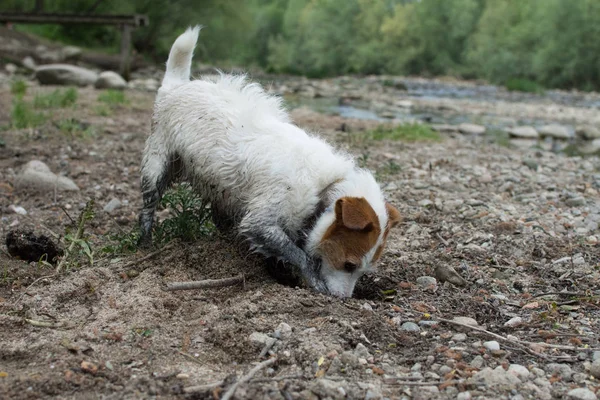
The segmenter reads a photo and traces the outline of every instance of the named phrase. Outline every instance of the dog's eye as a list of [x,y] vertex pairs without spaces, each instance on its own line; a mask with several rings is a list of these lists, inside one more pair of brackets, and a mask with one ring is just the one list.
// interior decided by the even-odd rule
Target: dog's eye
[[345,262],[344,265],[345,272],[352,273],[358,268],[358,265],[354,263],[350,262]]

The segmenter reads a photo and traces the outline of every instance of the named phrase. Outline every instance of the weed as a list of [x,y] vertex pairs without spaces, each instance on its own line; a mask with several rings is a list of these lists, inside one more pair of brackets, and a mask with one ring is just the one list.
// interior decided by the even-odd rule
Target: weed
[[19,79],[12,82],[11,87],[11,93],[17,97],[22,98],[25,94],[27,90],[27,83],[23,80]]
[[110,106],[123,105],[129,103],[123,91],[117,90],[113,90],[109,89],[104,91],[100,94],[98,96],[97,100]]
[[388,178],[398,173],[402,170],[402,167],[393,160],[389,160],[387,164],[380,168],[376,169],[375,177],[377,181],[384,181]]
[[509,91],[516,91],[530,93],[543,94],[544,90],[543,86],[536,82],[527,79],[519,78],[511,78],[506,81],[505,86]]
[[[94,218],[94,200],[89,200],[81,212],[76,223],[66,228],[65,235],[63,239],[65,243],[68,247],[56,268],[56,272],[58,273],[68,266],[74,266],[78,264],[77,260],[81,257],[87,258],[90,264],[93,265],[94,259],[94,253],[88,238],[85,234],[85,227],[88,222]],[[73,228],[76,228],[75,232],[73,234]]]
[[380,83],[385,87],[392,87],[396,89],[404,91],[408,90],[406,86],[403,82],[394,80],[392,79],[385,79]]
[[21,98],[18,98],[13,101],[13,107],[11,115],[11,126],[16,129],[31,128],[38,126],[42,124],[46,121],[46,115],[33,111],[30,107],[28,103],[24,102]]
[[369,157],[369,153],[368,152],[364,152],[358,159],[358,166],[361,168],[367,168],[367,165]]
[[490,131],[489,131],[488,135],[493,138],[494,142],[500,146],[505,147],[511,147],[510,137],[509,137],[508,133],[505,132],[500,130],[492,130]]
[[73,105],[77,102],[78,94],[77,89],[72,87],[63,90],[61,89],[54,90],[53,92],[46,94],[40,94],[36,95],[34,99],[33,104],[35,108],[44,109],[65,108]]
[[437,141],[441,140],[440,134],[427,125],[414,123],[412,124],[404,124],[395,126],[391,128],[380,126],[374,130],[366,133],[368,139],[377,140],[394,140],[411,142],[420,141]]
[[88,139],[95,136],[96,133],[94,128],[91,126],[83,123],[73,118],[67,118],[59,121],[55,124],[60,131],[65,134],[71,139]]
[[100,116],[109,116],[113,113],[112,112],[111,108],[104,104],[100,104],[94,108],[95,113]]
[[115,255],[128,254],[135,253],[138,247],[137,243],[138,243],[140,236],[140,232],[138,227],[135,227],[132,231],[128,232],[122,232],[108,236],[111,243],[105,246],[102,250],[103,254],[104,253]]

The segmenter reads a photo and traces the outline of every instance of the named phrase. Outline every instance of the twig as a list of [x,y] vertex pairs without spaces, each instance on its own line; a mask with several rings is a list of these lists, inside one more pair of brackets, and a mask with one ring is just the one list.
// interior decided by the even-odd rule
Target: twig
[[201,393],[210,391],[222,385],[223,385],[224,381],[217,381],[215,382],[203,385],[198,385],[194,386],[186,387],[183,389],[184,393],[190,394],[191,393]]
[[232,398],[236,391],[239,386],[243,383],[247,382],[259,371],[275,363],[277,359],[275,357],[270,359],[262,362],[258,364],[247,373],[247,374],[243,376],[228,389],[220,400],[228,400]]
[[304,375],[300,374],[296,374],[294,375],[290,375],[280,376],[268,378],[255,378],[251,379],[251,382],[261,383],[264,382],[277,382],[285,380],[300,379],[306,379]]
[[166,291],[187,290],[199,289],[212,288],[218,288],[222,287],[233,286],[244,282],[244,275],[240,275],[235,277],[230,278],[218,279],[211,279],[200,281],[177,282],[169,283],[165,289]]
[[64,327],[64,324],[61,322],[56,323],[47,321],[40,321],[23,318],[25,319],[23,320],[33,326],[39,327],[54,328],[59,328]]
[[54,274],[43,276],[36,279],[27,287],[19,297],[13,304],[13,306],[18,304],[25,295],[29,289],[33,286],[38,282],[44,279],[50,278],[55,276],[57,275],[55,272]]
[[458,379],[453,381],[446,381],[442,382],[436,381],[417,381],[419,382],[411,381],[395,381],[387,383],[383,383],[386,385],[403,386],[438,386],[442,384],[452,384],[459,383]]
[[[443,318],[436,318],[438,321],[455,325],[467,328],[484,333],[497,339],[502,341],[516,345],[525,346],[537,346],[541,347],[557,349],[561,350],[578,351],[595,351],[600,350],[599,348],[588,348],[571,346],[552,344],[541,342],[534,342],[526,341],[518,339],[516,340],[510,339],[495,333],[489,331],[479,327],[461,323],[452,320],[448,320]],[[540,356],[544,356],[534,352],[535,355]]]
[[163,247],[140,258],[132,261],[126,264],[121,267],[122,270],[126,269],[152,258],[165,251],[173,247],[174,247],[177,242],[171,242]]
[[205,365],[205,364],[198,360],[194,357],[193,356],[182,351],[178,350],[179,355],[180,354],[189,360],[199,364],[201,365]]
[[267,339],[266,343],[261,352],[259,356],[260,360],[261,359],[266,356],[270,349],[274,346],[277,341],[278,340],[274,338],[270,338],[268,339]]
[[538,294],[532,297],[532,298],[536,298],[541,297],[552,295],[564,295],[582,297],[595,297],[599,295],[595,293],[591,294],[590,294],[579,292],[560,292],[556,291],[558,292],[549,292]]
[[448,247],[449,246],[449,242],[440,235],[439,232],[436,232],[436,235],[440,241],[444,244],[444,246]]

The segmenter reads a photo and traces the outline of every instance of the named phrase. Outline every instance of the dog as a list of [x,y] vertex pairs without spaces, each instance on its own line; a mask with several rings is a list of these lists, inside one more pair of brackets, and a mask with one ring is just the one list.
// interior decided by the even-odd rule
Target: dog
[[175,179],[186,178],[203,198],[210,201],[214,220],[219,229],[234,229],[248,243],[251,250],[269,258],[274,257],[295,268],[308,285],[317,291],[340,297],[350,297],[359,277],[369,270],[382,253],[390,230],[401,220],[398,210],[385,200],[381,190],[371,173],[356,166],[352,157],[335,150],[323,140],[307,133],[292,123],[279,98],[268,94],[256,83],[249,83],[244,76],[222,74],[214,80],[189,80],[193,53],[201,27],[191,27],[176,39],[170,51],[162,84],[157,93],[153,114],[151,133],[147,140],[142,159],[141,178],[143,205],[139,218],[141,233],[140,246],[150,246],[155,209],[163,193]]

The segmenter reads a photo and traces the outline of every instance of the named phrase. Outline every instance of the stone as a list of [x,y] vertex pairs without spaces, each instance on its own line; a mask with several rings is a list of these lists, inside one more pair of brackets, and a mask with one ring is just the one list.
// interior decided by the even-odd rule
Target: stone
[[8,209],[9,211],[19,215],[27,215],[27,213],[26,209],[20,206],[17,206],[13,204],[8,207]]
[[483,367],[485,359],[481,356],[477,356],[473,358],[473,359],[470,363],[470,365],[471,367],[479,369]]
[[570,130],[566,127],[561,125],[555,124],[549,124],[551,125],[546,125],[539,128],[538,127],[538,131],[541,137],[551,137],[557,139],[568,139],[572,137]]
[[595,393],[590,390],[586,388],[577,388],[569,391],[567,394],[568,399],[575,400],[597,400],[597,397]]
[[591,365],[590,370],[590,374],[595,377],[595,378],[600,379],[600,359],[596,359]]
[[538,139],[539,135],[538,131],[534,128],[530,126],[522,126],[518,127],[510,128],[506,130],[511,138],[534,139]]
[[555,363],[551,363],[546,365],[547,371],[548,371],[552,374],[556,374],[560,376],[561,377],[563,381],[567,382],[571,381],[572,373],[571,367],[570,366],[566,364]]
[[472,397],[469,391],[465,391],[465,392],[458,393],[457,397],[456,395],[456,400],[471,400]]
[[477,135],[483,134],[486,132],[486,128],[483,126],[474,124],[466,123],[461,123],[458,127],[459,132],[464,134],[468,134]]
[[588,125],[584,125],[582,126],[578,126],[575,131],[576,136],[584,140],[589,140],[600,139],[600,128],[599,128],[595,126]]
[[112,198],[104,207],[103,210],[108,213],[111,213],[119,207],[120,207],[122,203],[121,202],[120,200],[116,198]]
[[600,351],[594,351],[592,354],[592,360],[595,361],[600,361]]
[[508,321],[504,323],[504,326],[513,328],[518,326],[522,324],[523,323],[523,319],[520,317],[513,317]]
[[35,70],[37,67],[37,65],[32,57],[28,56],[26,56],[21,62],[22,66],[30,70]]
[[582,143],[577,145],[577,150],[581,153],[588,155],[590,154],[599,153],[600,151],[600,138],[596,139]]
[[467,317],[457,316],[459,317],[454,317],[452,320],[455,322],[466,325],[473,326],[478,326],[478,324],[476,320],[472,318],[468,317]]
[[358,343],[354,351],[354,354],[359,358],[363,358],[367,359],[371,357],[371,355],[366,347],[362,343]]
[[431,286],[436,286],[437,282],[436,278],[429,276],[421,276],[416,279],[416,282],[420,287],[427,288]]
[[271,338],[266,334],[259,332],[252,332],[249,337],[249,341],[255,345],[260,347],[265,345]]
[[68,85],[85,86],[94,84],[98,77],[97,73],[89,69],[67,64],[49,64],[38,67],[35,71],[35,77],[41,84],[58,85]]
[[351,351],[346,351],[341,354],[341,355],[340,359],[342,363],[350,367],[354,367],[358,366],[358,357]]
[[407,332],[420,332],[420,328],[416,323],[412,322],[405,322],[401,325],[400,329]]
[[580,196],[576,196],[568,199],[564,202],[569,206],[572,207],[577,207],[584,206],[586,203],[586,201],[584,197]]
[[323,378],[317,380],[311,387],[310,390],[320,398],[324,398],[343,399],[346,397],[344,393],[337,389],[343,386],[347,386],[345,381],[334,381]]
[[434,130],[438,132],[449,132],[454,133],[459,131],[459,130],[458,126],[454,125],[442,124],[432,124],[431,127]]
[[46,164],[38,160],[33,160],[26,163],[15,178],[15,183],[14,185],[17,190],[40,192],[59,191],[79,191],[79,189],[75,183],[67,177],[55,175]]
[[61,55],[64,60],[70,60],[79,58],[81,56],[82,52],[81,48],[74,46],[64,46],[60,51]]
[[150,78],[146,79],[136,79],[132,80],[128,83],[128,87],[132,89],[142,90],[149,91],[154,91],[158,90],[159,86],[159,83],[156,79]]
[[127,84],[126,80],[117,73],[112,71],[105,71],[100,73],[95,83],[95,88],[100,89],[109,89],[122,90],[126,88]]
[[12,75],[16,73],[18,68],[17,67],[16,65],[11,63],[8,63],[5,65],[5,69],[9,75]]
[[290,325],[284,322],[281,322],[276,328],[275,330],[280,332],[283,337],[291,335],[292,331],[292,329]]
[[494,369],[487,367],[478,372],[469,380],[476,384],[484,384],[485,386],[505,391],[508,391],[516,389],[517,385],[521,383],[520,379],[504,370],[502,366],[499,366]]
[[529,370],[524,366],[517,364],[511,364],[510,366],[509,364],[508,372],[516,376],[522,380],[524,381],[527,380],[530,374]]
[[458,333],[454,335],[453,335],[451,339],[452,340],[456,342],[464,342],[467,338],[466,334],[464,333]]
[[484,342],[483,345],[487,350],[491,351],[495,351],[500,350],[500,346],[498,342],[496,341],[486,341],[488,342]]

